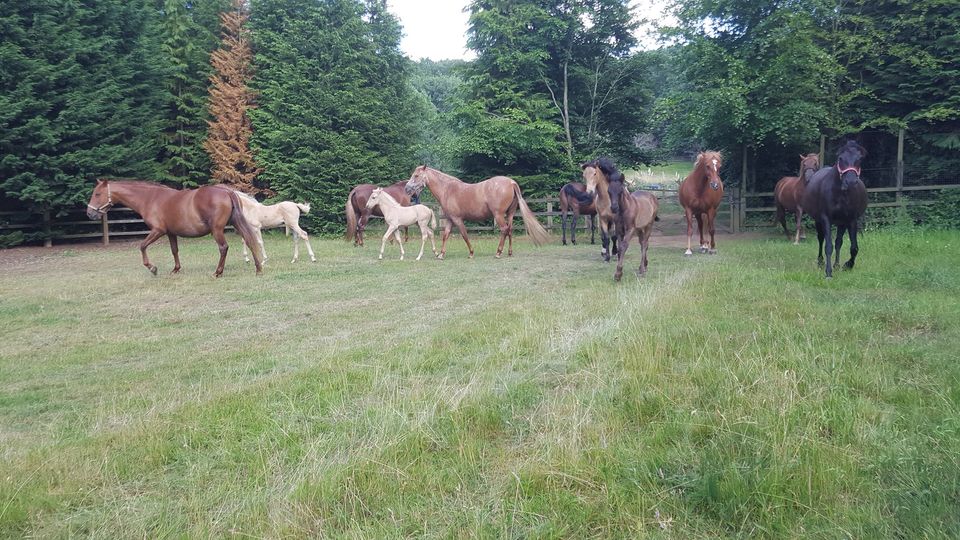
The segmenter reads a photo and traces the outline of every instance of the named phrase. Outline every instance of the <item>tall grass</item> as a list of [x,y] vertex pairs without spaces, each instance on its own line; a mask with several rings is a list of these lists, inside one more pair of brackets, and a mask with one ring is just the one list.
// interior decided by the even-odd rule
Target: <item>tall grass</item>
[[[856,269],[825,282],[815,265],[815,242],[796,247],[783,240],[720,240],[720,255],[684,258],[680,248],[653,247],[648,277],[613,284],[611,266],[599,262],[599,246],[533,248],[521,240],[512,259],[494,260],[495,238],[476,240],[477,259],[468,260],[462,242],[451,242],[447,261],[377,261],[374,248],[357,249],[332,239],[314,242],[320,263],[287,263],[288,238],[266,237],[271,260],[260,278],[232,251],[223,279],[211,278],[217,251],[209,238],[180,243],[185,275],[162,275],[172,266],[165,245],[151,250],[162,276],[150,277],[131,244],[102,249],[59,248],[26,258],[0,253],[0,525],[0,536],[166,537],[170,536],[547,537],[903,537],[960,535],[960,283],[960,234],[903,230],[866,235]],[[626,258],[636,267],[639,250],[634,245]]]

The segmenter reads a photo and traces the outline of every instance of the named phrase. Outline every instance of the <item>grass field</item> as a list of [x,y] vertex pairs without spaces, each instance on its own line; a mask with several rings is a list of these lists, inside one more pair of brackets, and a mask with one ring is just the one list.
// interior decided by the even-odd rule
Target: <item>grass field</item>
[[[598,246],[533,248],[521,240],[512,259],[495,260],[493,238],[476,241],[478,257],[468,261],[462,241],[453,241],[446,261],[419,261],[377,261],[375,248],[355,249],[338,240],[313,240],[320,263],[288,263],[291,247],[281,235],[266,237],[272,258],[261,278],[241,261],[235,236],[224,278],[212,279],[217,249],[210,238],[180,242],[185,274],[166,276],[172,265],[165,242],[151,248],[161,276],[148,275],[133,244],[0,252],[0,537],[572,537],[855,537],[958,537],[960,524],[960,234],[903,231],[867,234],[857,268],[826,282],[815,267],[815,242],[795,247],[781,237],[719,240],[720,255],[683,258],[681,247],[653,247],[648,277],[612,283],[613,267],[599,262]],[[634,246],[627,257],[635,270],[640,251]]]

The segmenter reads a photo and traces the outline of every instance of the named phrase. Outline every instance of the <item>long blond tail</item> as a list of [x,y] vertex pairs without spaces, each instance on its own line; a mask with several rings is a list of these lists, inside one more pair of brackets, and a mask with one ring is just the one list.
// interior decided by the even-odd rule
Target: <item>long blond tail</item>
[[354,193],[352,189],[347,200],[345,210],[347,225],[347,227],[344,240],[349,241],[354,240],[356,234],[358,219],[353,204],[353,197]]
[[295,203],[300,210],[301,210],[303,214],[308,214],[310,211],[310,204],[308,203]]
[[437,226],[437,222],[435,213],[431,208],[430,210],[431,214],[430,227],[431,229],[435,229]]
[[514,180],[514,191],[521,213],[526,231],[535,245],[539,246],[547,243],[550,239],[549,233],[546,230],[540,223],[532,212],[523,198],[519,185]]

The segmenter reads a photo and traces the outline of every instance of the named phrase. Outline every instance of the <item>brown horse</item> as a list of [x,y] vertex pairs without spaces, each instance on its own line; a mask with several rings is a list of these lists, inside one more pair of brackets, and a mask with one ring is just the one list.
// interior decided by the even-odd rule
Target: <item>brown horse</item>
[[787,211],[795,212],[796,218],[796,232],[793,244],[798,245],[801,238],[805,238],[802,227],[803,210],[800,203],[804,190],[810,179],[819,168],[819,156],[815,152],[801,156],[800,168],[798,176],[781,178],[775,186],[774,195],[776,207],[776,220],[783,226],[784,232],[789,238],[790,234],[786,227],[785,215]]
[[576,239],[575,235],[578,221],[581,214],[588,217],[591,235],[591,244],[595,244],[595,217],[597,213],[593,197],[586,192],[586,186],[578,182],[569,182],[563,186],[559,192],[559,201],[561,213],[562,244],[566,246],[566,223],[568,212],[572,212],[572,220],[570,230],[571,243],[576,246]]
[[[687,224],[688,243],[685,255],[692,255],[691,247],[693,232],[693,220],[696,219],[700,238],[700,253],[716,254],[715,233],[715,219],[719,205],[723,197],[723,184],[720,178],[719,170],[722,166],[722,157],[720,153],[715,151],[706,151],[699,154],[695,163],[694,169],[681,183],[678,190],[679,203],[684,207]],[[704,220],[710,235],[710,245],[706,244],[704,238]]]
[[100,219],[113,206],[118,203],[128,207],[140,215],[150,229],[146,238],[140,243],[143,265],[156,276],[158,268],[151,264],[146,253],[147,247],[164,235],[168,237],[175,264],[172,273],[178,273],[181,268],[178,252],[177,236],[198,237],[212,234],[219,247],[220,258],[214,277],[222,276],[228,248],[224,230],[227,224],[232,224],[241,235],[253,255],[257,274],[261,273],[261,262],[258,252],[255,232],[243,215],[241,202],[236,192],[221,186],[204,186],[196,189],[178,190],[148,181],[125,180],[121,181],[98,179],[88,204],[87,215],[92,220]]
[[[347,228],[345,236],[346,241],[354,240],[354,245],[362,247],[364,243],[364,230],[371,215],[384,217],[378,205],[372,209],[366,207],[366,203],[376,186],[372,184],[361,184],[354,187],[349,194],[345,209]],[[404,207],[419,203],[419,199],[413,200],[403,189],[408,181],[404,180],[393,184],[383,189]],[[405,241],[408,236],[407,227],[403,227]]]
[[638,269],[638,276],[642,277],[646,273],[648,262],[647,254],[654,223],[657,219],[658,201],[655,195],[644,191],[638,191],[631,193],[626,187],[621,175],[620,179],[609,182],[608,192],[612,210],[616,216],[616,233],[619,239],[619,247],[617,267],[614,276],[615,281],[620,281],[622,275],[624,258],[634,234],[637,234],[641,247],[641,263]]
[[519,206],[527,234],[536,245],[541,245],[549,240],[549,235],[537,219],[524,200],[519,186],[513,179],[503,176],[496,176],[474,184],[469,184],[435,169],[422,165],[415,168],[405,188],[409,195],[419,194],[426,185],[442,207],[445,222],[439,259],[444,259],[447,240],[451,233],[453,225],[457,226],[467,246],[471,259],[474,252],[467,235],[464,221],[483,221],[493,218],[501,231],[496,257],[501,258],[505,240],[509,239],[508,256],[512,256],[513,216]]
[[[608,190],[611,181],[623,181],[623,176],[609,158],[601,158],[581,164],[582,174],[586,184],[587,193],[595,194],[595,205],[600,226],[602,249],[601,254],[605,262],[610,262],[611,253],[618,254],[617,245],[617,237],[614,233],[616,216],[612,206]],[[609,247],[612,239],[612,251]]]

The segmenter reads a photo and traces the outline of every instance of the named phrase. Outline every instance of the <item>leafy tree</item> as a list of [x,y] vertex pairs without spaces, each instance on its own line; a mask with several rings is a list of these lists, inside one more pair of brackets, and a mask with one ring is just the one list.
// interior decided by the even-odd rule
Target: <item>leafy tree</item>
[[163,132],[163,145],[158,159],[164,179],[185,186],[193,187],[209,182],[211,163],[204,147],[207,131],[207,118],[208,79],[211,73],[210,54],[218,44],[219,13],[229,8],[226,0],[158,0],[160,18],[160,55],[166,81],[165,126]]
[[155,160],[159,147],[162,72],[153,58],[157,46],[148,31],[152,14],[145,1],[110,0],[88,3],[75,0],[37,0],[29,2],[0,2],[0,189],[3,195],[30,209],[60,211],[86,201],[94,178],[100,175],[153,177],[159,172]]
[[408,63],[399,50],[400,26],[381,0],[332,0],[321,2],[308,0],[253,0],[251,21],[255,31],[258,72],[253,84],[259,93],[259,108],[252,113],[255,131],[252,143],[264,170],[262,178],[285,199],[307,199],[314,205],[309,217],[313,228],[332,232],[340,227],[344,202],[353,185],[364,182],[385,183],[407,177],[415,164],[411,150],[416,134],[412,121],[415,99],[408,81]]
[[267,190],[253,182],[261,171],[255,162],[249,143],[252,131],[249,113],[255,106],[255,93],[247,86],[253,75],[252,60],[253,56],[249,32],[245,24],[250,17],[244,0],[232,0],[231,10],[221,14],[223,34],[221,47],[211,54],[210,61],[215,70],[211,78],[209,108],[213,120],[208,122],[209,126],[205,147],[213,162],[212,174],[215,182],[227,184],[241,191],[249,193],[259,193]]

